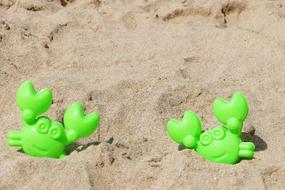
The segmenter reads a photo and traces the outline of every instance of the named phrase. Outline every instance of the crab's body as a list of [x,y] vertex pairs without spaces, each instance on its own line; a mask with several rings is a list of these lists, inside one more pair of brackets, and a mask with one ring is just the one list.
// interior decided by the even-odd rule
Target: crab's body
[[246,99],[241,93],[235,93],[230,103],[226,103],[223,99],[217,99],[214,104],[214,112],[218,120],[224,124],[213,129],[202,132],[202,125],[199,117],[193,112],[185,112],[182,121],[172,119],[168,123],[167,129],[170,136],[174,141],[187,147],[195,150],[200,155],[206,159],[218,163],[222,163],[233,164],[237,162],[242,158],[250,159],[254,157],[254,151],[255,147],[253,143],[249,142],[242,142],[240,137],[243,124],[248,112],[248,107]]
[[199,141],[195,150],[198,154],[207,159],[219,163],[235,163],[239,161],[239,158],[249,158],[253,157],[254,151],[254,144],[249,142],[242,142],[239,136],[233,133],[225,127],[220,126],[208,131],[201,134]]
[[46,111],[51,103],[51,93],[49,93],[47,88],[37,94],[35,91],[31,82],[25,82],[19,89],[17,93],[17,103],[21,110],[23,121],[23,128],[18,131],[10,131],[8,134],[8,145],[22,148],[23,152],[32,156],[39,157],[62,158],[66,156],[65,147],[79,138],[87,136],[96,130],[99,122],[99,117],[97,113],[93,113],[85,116],[82,105],[78,103],[72,105],[65,111],[64,118],[65,128],[61,123],[51,120],[47,117],[44,116],[36,117],[40,114]]
[[42,157],[60,158],[65,156],[66,154],[64,150],[67,144],[67,138],[63,126],[59,123],[51,120],[45,117],[41,117],[36,120],[35,124],[31,125],[24,123],[22,129],[18,131],[10,131],[8,135],[8,143],[11,145],[21,147],[24,153],[31,155],[31,156]]

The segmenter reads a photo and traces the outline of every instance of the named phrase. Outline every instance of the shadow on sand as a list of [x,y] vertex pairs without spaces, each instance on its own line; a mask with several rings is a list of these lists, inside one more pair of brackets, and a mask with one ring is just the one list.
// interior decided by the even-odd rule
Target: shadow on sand
[[[102,143],[103,142],[96,141],[92,141],[94,142],[90,142],[86,144],[82,144],[77,142],[71,143],[71,144],[67,146],[65,150],[67,154],[69,154],[74,151],[80,152],[87,149],[90,146],[94,146],[92,145],[96,146]],[[105,141],[106,143],[111,144],[113,143],[114,139],[112,136],[109,140]]]

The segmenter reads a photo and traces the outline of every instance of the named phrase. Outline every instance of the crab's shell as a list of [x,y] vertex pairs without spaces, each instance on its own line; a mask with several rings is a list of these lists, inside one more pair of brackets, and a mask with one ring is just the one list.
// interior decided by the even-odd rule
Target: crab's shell
[[[23,127],[21,132],[22,140],[22,148],[25,153],[36,157],[43,157],[58,158],[62,155],[64,154],[64,150],[67,143],[65,133],[62,126],[56,126],[61,130],[57,130],[58,133],[57,136],[53,134],[52,135],[53,131],[48,129],[47,131],[39,132],[38,127],[38,122],[36,125]],[[55,125],[58,123],[52,122],[51,126]],[[53,138],[56,136],[58,138]],[[62,129],[59,128],[61,127]]]
[[[208,133],[210,137],[210,139],[206,139],[207,135],[203,135],[203,132],[202,134],[196,148],[197,153],[206,159],[210,161],[216,162],[219,163],[225,163],[232,164],[236,163],[240,160],[239,153],[239,145],[241,141],[239,137],[239,136],[236,135],[230,132],[227,128],[223,127],[217,127],[212,130],[207,131],[206,133]],[[221,137],[222,138],[215,138],[213,133],[216,129],[217,128],[221,129],[225,132],[224,133]]]

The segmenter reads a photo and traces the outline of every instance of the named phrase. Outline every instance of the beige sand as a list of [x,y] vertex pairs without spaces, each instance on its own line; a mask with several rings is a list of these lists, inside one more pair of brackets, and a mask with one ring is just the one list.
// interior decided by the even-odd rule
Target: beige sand
[[[0,0],[0,127],[0,189],[53,189],[57,190],[82,189],[160,189],[164,190],[185,189],[285,189],[285,72],[285,0],[250,0],[246,1],[190,0],[78,0],[71,1],[47,0]],[[54,103],[48,114],[53,119],[61,119],[64,109],[73,102],[80,101],[85,104],[87,112],[98,111],[102,117],[100,128],[94,135],[80,141],[69,148],[72,154],[63,160],[31,158],[6,145],[6,135],[9,130],[20,128],[20,115],[15,103],[15,93],[20,84],[27,79],[32,80],[38,89],[45,87],[53,88]],[[229,97],[237,90],[242,91],[248,96],[251,108],[245,127],[248,131],[255,127],[255,136],[247,134],[244,136],[256,143],[257,150],[255,160],[245,160],[235,165],[213,164],[203,159],[191,150],[178,150],[178,145],[170,140],[166,133],[165,126],[168,119],[181,117],[183,112],[188,109],[196,111],[202,118],[206,129],[218,125],[211,111],[212,101],[217,97]]]

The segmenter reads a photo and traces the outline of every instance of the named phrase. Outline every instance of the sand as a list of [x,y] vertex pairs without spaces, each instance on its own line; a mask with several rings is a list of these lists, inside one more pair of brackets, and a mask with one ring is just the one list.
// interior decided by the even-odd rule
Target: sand
[[[57,190],[82,189],[160,189],[164,190],[187,189],[285,189],[285,125],[285,0],[250,0],[246,1],[230,0],[225,1],[211,0],[91,0],[0,0],[0,127],[0,190],[17,189],[53,189]],[[15,92],[24,80],[32,80],[38,90],[47,86],[52,89],[54,102],[47,115],[53,119],[61,120],[68,105],[78,101],[84,104],[87,112],[98,111],[101,117],[100,128],[92,136],[80,140],[68,148],[70,155],[63,159],[39,159],[28,156],[6,145],[7,131],[20,129],[21,123],[19,112],[15,102]],[[243,138],[254,142],[257,148],[254,160],[244,160],[235,165],[214,164],[201,158],[194,151],[182,149],[166,135],[166,123],[169,118],[181,118],[184,111],[190,109],[201,115],[205,130],[219,125],[211,111],[213,100],[217,97],[229,98],[235,91],[242,91],[247,95],[250,105],[250,113],[245,123]]]

